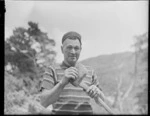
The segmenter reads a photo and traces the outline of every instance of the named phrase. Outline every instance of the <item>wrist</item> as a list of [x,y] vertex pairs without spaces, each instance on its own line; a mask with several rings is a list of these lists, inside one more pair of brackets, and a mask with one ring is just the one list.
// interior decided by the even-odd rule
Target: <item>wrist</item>
[[62,79],[59,83],[61,85],[59,86],[65,87],[67,84],[67,82]]

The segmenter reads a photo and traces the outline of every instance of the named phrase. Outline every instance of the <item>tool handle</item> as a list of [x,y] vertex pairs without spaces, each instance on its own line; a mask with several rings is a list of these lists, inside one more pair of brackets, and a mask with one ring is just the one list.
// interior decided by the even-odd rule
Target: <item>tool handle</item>
[[[115,113],[114,113],[106,103],[100,98],[101,94],[102,93],[99,93],[99,97],[98,97],[94,99],[96,103],[100,106],[102,105],[110,114],[117,114]],[[86,90],[90,87],[87,85],[82,81],[79,86],[84,89]],[[101,96],[103,97],[105,96]],[[105,99],[106,98],[104,98],[104,99]]]

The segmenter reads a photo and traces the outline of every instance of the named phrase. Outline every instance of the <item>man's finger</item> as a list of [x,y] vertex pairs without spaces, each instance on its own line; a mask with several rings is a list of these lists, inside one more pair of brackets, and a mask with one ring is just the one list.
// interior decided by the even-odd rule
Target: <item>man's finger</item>
[[73,72],[68,73],[76,78],[75,79],[79,78],[78,77],[78,74],[77,74]]
[[69,75],[70,79],[74,81],[76,78],[74,74],[69,74],[68,77]]
[[95,92],[97,88],[95,86],[91,86],[91,90],[93,94]]
[[97,98],[99,95],[97,91],[93,93],[93,98]]
[[90,89],[90,87],[85,91],[88,93],[89,93]]
[[91,97],[93,93],[93,90],[90,88],[88,92],[88,93]]
[[95,93],[94,96],[94,98],[97,98],[98,97],[98,93]]
[[73,70],[69,71],[69,73],[77,75],[75,76],[78,77],[78,72],[77,72]]
[[71,75],[75,77],[76,78],[79,76],[77,74],[73,72],[69,72],[69,75]]
[[75,67],[70,67],[69,69],[73,70],[78,72],[78,69]]
[[93,98],[97,97],[99,95],[95,92],[93,92],[91,96]]
[[94,88],[92,88],[92,98],[93,96],[94,98],[97,93],[96,89]]
[[69,72],[73,72],[74,73],[78,76],[78,71],[71,68],[70,67]]

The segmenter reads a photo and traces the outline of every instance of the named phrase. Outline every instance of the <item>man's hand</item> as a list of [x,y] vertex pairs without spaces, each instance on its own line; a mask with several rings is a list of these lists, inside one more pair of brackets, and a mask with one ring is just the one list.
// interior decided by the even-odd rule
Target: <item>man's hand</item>
[[87,73],[87,69],[83,66],[85,65],[80,64],[76,64],[75,68],[78,70],[78,78],[76,80],[72,81],[73,80],[70,81],[72,85],[76,86],[77,88],[79,86],[81,82],[84,78],[85,76],[86,78]]
[[100,92],[101,92],[99,88],[95,85],[91,85],[87,90],[88,91],[86,91],[88,95],[92,98],[97,98],[98,97]]
[[63,76],[62,82],[64,85],[68,84],[70,80],[74,80],[73,81],[77,79],[78,77],[78,72],[76,68],[74,67],[69,67],[71,68],[66,69],[64,73],[64,78]]

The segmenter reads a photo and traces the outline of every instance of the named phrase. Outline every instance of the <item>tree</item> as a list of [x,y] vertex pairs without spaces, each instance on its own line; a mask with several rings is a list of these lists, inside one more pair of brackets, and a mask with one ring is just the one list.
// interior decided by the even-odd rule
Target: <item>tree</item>
[[148,33],[144,33],[144,34],[137,36],[136,37],[135,47],[137,48],[137,53],[139,56],[140,61],[140,65],[144,65],[144,68],[139,69],[141,70],[141,73],[138,73],[138,86],[136,86],[136,88],[141,90],[140,92],[136,94],[137,99],[138,97],[138,101],[137,103],[140,107],[140,111],[145,114],[146,113],[148,113],[148,103],[147,105],[148,101],[148,64],[147,66],[148,62]]
[[[30,28],[26,29],[22,27],[15,28],[13,31],[13,35],[8,38],[6,42],[5,40],[5,67],[9,62],[12,66],[16,66],[22,74],[29,73],[36,73],[38,65],[37,60],[38,59],[42,58],[45,59],[45,63],[47,60],[49,55],[50,55],[54,56],[50,59],[49,57],[49,62],[52,63],[56,54],[54,50],[52,49],[55,45],[55,41],[52,39],[48,38],[47,33],[42,32],[39,28],[37,23],[32,22],[28,22],[29,27]],[[40,51],[37,51],[37,49],[34,44],[38,44],[39,46]],[[51,49],[46,49],[46,46],[51,46]]]
[[13,31],[13,35],[10,36],[5,42],[5,68],[6,70],[6,66],[10,66],[12,70],[11,72],[13,75],[14,76],[18,78],[22,78],[24,83],[25,84],[21,86],[25,86],[31,93],[37,92],[40,85],[41,74],[43,70],[45,65],[51,65],[54,63],[55,59],[56,53],[53,49],[53,48],[55,45],[55,41],[52,39],[48,38],[47,33],[43,32],[39,29],[38,24],[33,22],[28,22],[29,27],[26,29],[22,27],[15,28]]
[[[36,98],[35,100],[34,96],[38,96],[39,90],[38,92],[38,87],[40,87],[40,80],[41,75],[40,75],[43,69],[43,65],[44,66],[48,64],[51,65],[55,61],[55,57],[56,53],[53,49],[55,45],[55,41],[47,36],[47,33],[43,32],[39,29],[38,24],[33,22],[28,22],[29,27],[27,29],[22,27],[15,28],[12,35],[3,42],[5,42],[5,99],[5,110],[4,108],[5,113],[13,114],[22,113],[29,113],[28,108],[31,109],[31,107],[28,107],[32,102],[35,103],[35,106],[40,107],[40,103]],[[10,73],[10,70],[6,66],[10,66],[12,70]],[[43,62],[38,62],[41,60]]]
[[[124,92],[121,91],[122,82],[122,78],[121,76],[119,77],[118,78],[117,92],[116,93],[114,102],[113,107],[117,108],[122,113],[140,113],[139,110],[140,109],[142,109],[142,112],[146,113],[147,107],[147,98],[148,100],[147,91],[147,68],[148,54],[147,56],[148,51],[147,47],[148,37],[148,33],[144,33],[144,34],[137,36],[135,36],[135,42],[133,46],[135,49],[134,56],[135,60],[134,68],[134,72],[133,72],[130,74],[131,82],[127,90]],[[143,70],[143,66],[145,66],[144,68]],[[145,81],[142,81],[143,80]],[[134,92],[135,91],[137,92]]]

